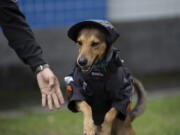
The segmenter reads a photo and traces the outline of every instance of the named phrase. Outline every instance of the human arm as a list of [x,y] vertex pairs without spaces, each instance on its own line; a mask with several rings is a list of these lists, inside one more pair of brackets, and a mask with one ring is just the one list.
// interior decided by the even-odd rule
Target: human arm
[[[42,50],[41,48],[35,39],[35,38],[32,31],[27,23],[26,23],[24,15],[21,12],[16,2],[14,2],[11,0],[0,0],[0,25],[4,34],[6,37],[8,41],[9,46],[14,49],[17,54],[22,61],[26,64],[30,66],[33,72],[35,72],[38,67],[41,66],[45,65],[46,63],[42,57]],[[47,67],[42,70],[36,74],[37,81],[40,88],[41,93],[42,97],[42,105],[45,106],[47,100],[49,109],[58,108],[60,108],[60,105],[64,103],[64,100],[60,89],[59,82],[57,78],[49,67]]]
[[46,63],[43,59],[42,56],[42,50],[41,48],[35,39],[34,35],[28,24],[26,23],[24,15],[20,11],[18,6],[17,3],[13,2],[10,0],[1,0],[0,3],[0,25],[4,34],[6,37],[8,41],[9,46],[16,52],[19,57],[24,63],[29,65],[34,72],[35,70],[35,68],[40,65],[42,65]]

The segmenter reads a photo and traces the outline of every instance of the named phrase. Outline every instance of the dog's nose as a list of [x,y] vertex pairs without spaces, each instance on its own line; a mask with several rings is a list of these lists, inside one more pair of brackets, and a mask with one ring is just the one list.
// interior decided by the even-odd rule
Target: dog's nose
[[79,57],[78,64],[81,66],[85,66],[87,63],[88,62],[86,58],[84,57],[80,58]]

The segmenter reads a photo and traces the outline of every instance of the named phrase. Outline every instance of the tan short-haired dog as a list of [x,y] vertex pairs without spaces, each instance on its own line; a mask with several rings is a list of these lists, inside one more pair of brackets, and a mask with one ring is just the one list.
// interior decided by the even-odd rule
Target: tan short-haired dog
[[[77,59],[77,63],[71,76],[65,78],[67,83],[72,86],[72,93],[67,95],[69,95],[69,101],[68,108],[74,112],[81,111],[84,117],[84,134],[87,135],[135,135],[134,131],[131,124],[135,117],[136,117],[142,112],[144,107],[145,99],[144,89],[141,83],[137,79],[133,78],[126,68],[123,65],[121,60],[119,56],[119,50],[111,49],[112,43],[117,39],[118,35],[113,26],[109,22],[100,20],[90,20],[81,22],[71,27],[68,33],[69,37],[76,42],[79,52]],[[131,102],[130,99],[133,87],[137,93],[137,103],[133,110],[130,106]]]

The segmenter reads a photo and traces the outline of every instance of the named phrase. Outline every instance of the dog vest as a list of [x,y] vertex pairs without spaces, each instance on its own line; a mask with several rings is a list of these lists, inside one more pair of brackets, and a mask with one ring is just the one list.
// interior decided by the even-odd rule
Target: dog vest
[[110,61],[103,66],[97,66],[96,68],[92,69],[92,71],[87,74],[83,73],[77,65],[74,69],[73,73],[71,75],[73,79],[74,80],[69,83],[72,87],[72,93],[67,95],[69,95],[69,99],[68,108],[73,112],[78,112],[75,105],[75,101],[85,101],[91,106],[94,123],[97,125],[101,125],[104,120],[105,115],[110,109],[110,108],[114,107],[118,110],[118,114],[117,118],[121,119],[119,120],[124,120],[126,116],[128,104],[130,103],[130,99],[132,90],[132,79],[131,75],[126,68],[122,65],[118,64],[114,64],[115,57],[117,52],[113,51],[113,56]]

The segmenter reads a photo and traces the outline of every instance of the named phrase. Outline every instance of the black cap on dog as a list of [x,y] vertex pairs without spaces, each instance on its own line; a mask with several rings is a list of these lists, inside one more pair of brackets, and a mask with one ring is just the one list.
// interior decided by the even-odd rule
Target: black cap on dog
[[115,29],[113,25],[109,22],[105,20],[85,20],[87,21],[82,21],[75,24],[69,28],[68,33],[68,37],[74,41],[76,41],[78,34],[82,28],[89,26],[89,25],[95,27],[99,28],[106,32],[107,36],[107,41],[109,45],[110,43],[110,45],[116,41],[119,36],[118,32]]

